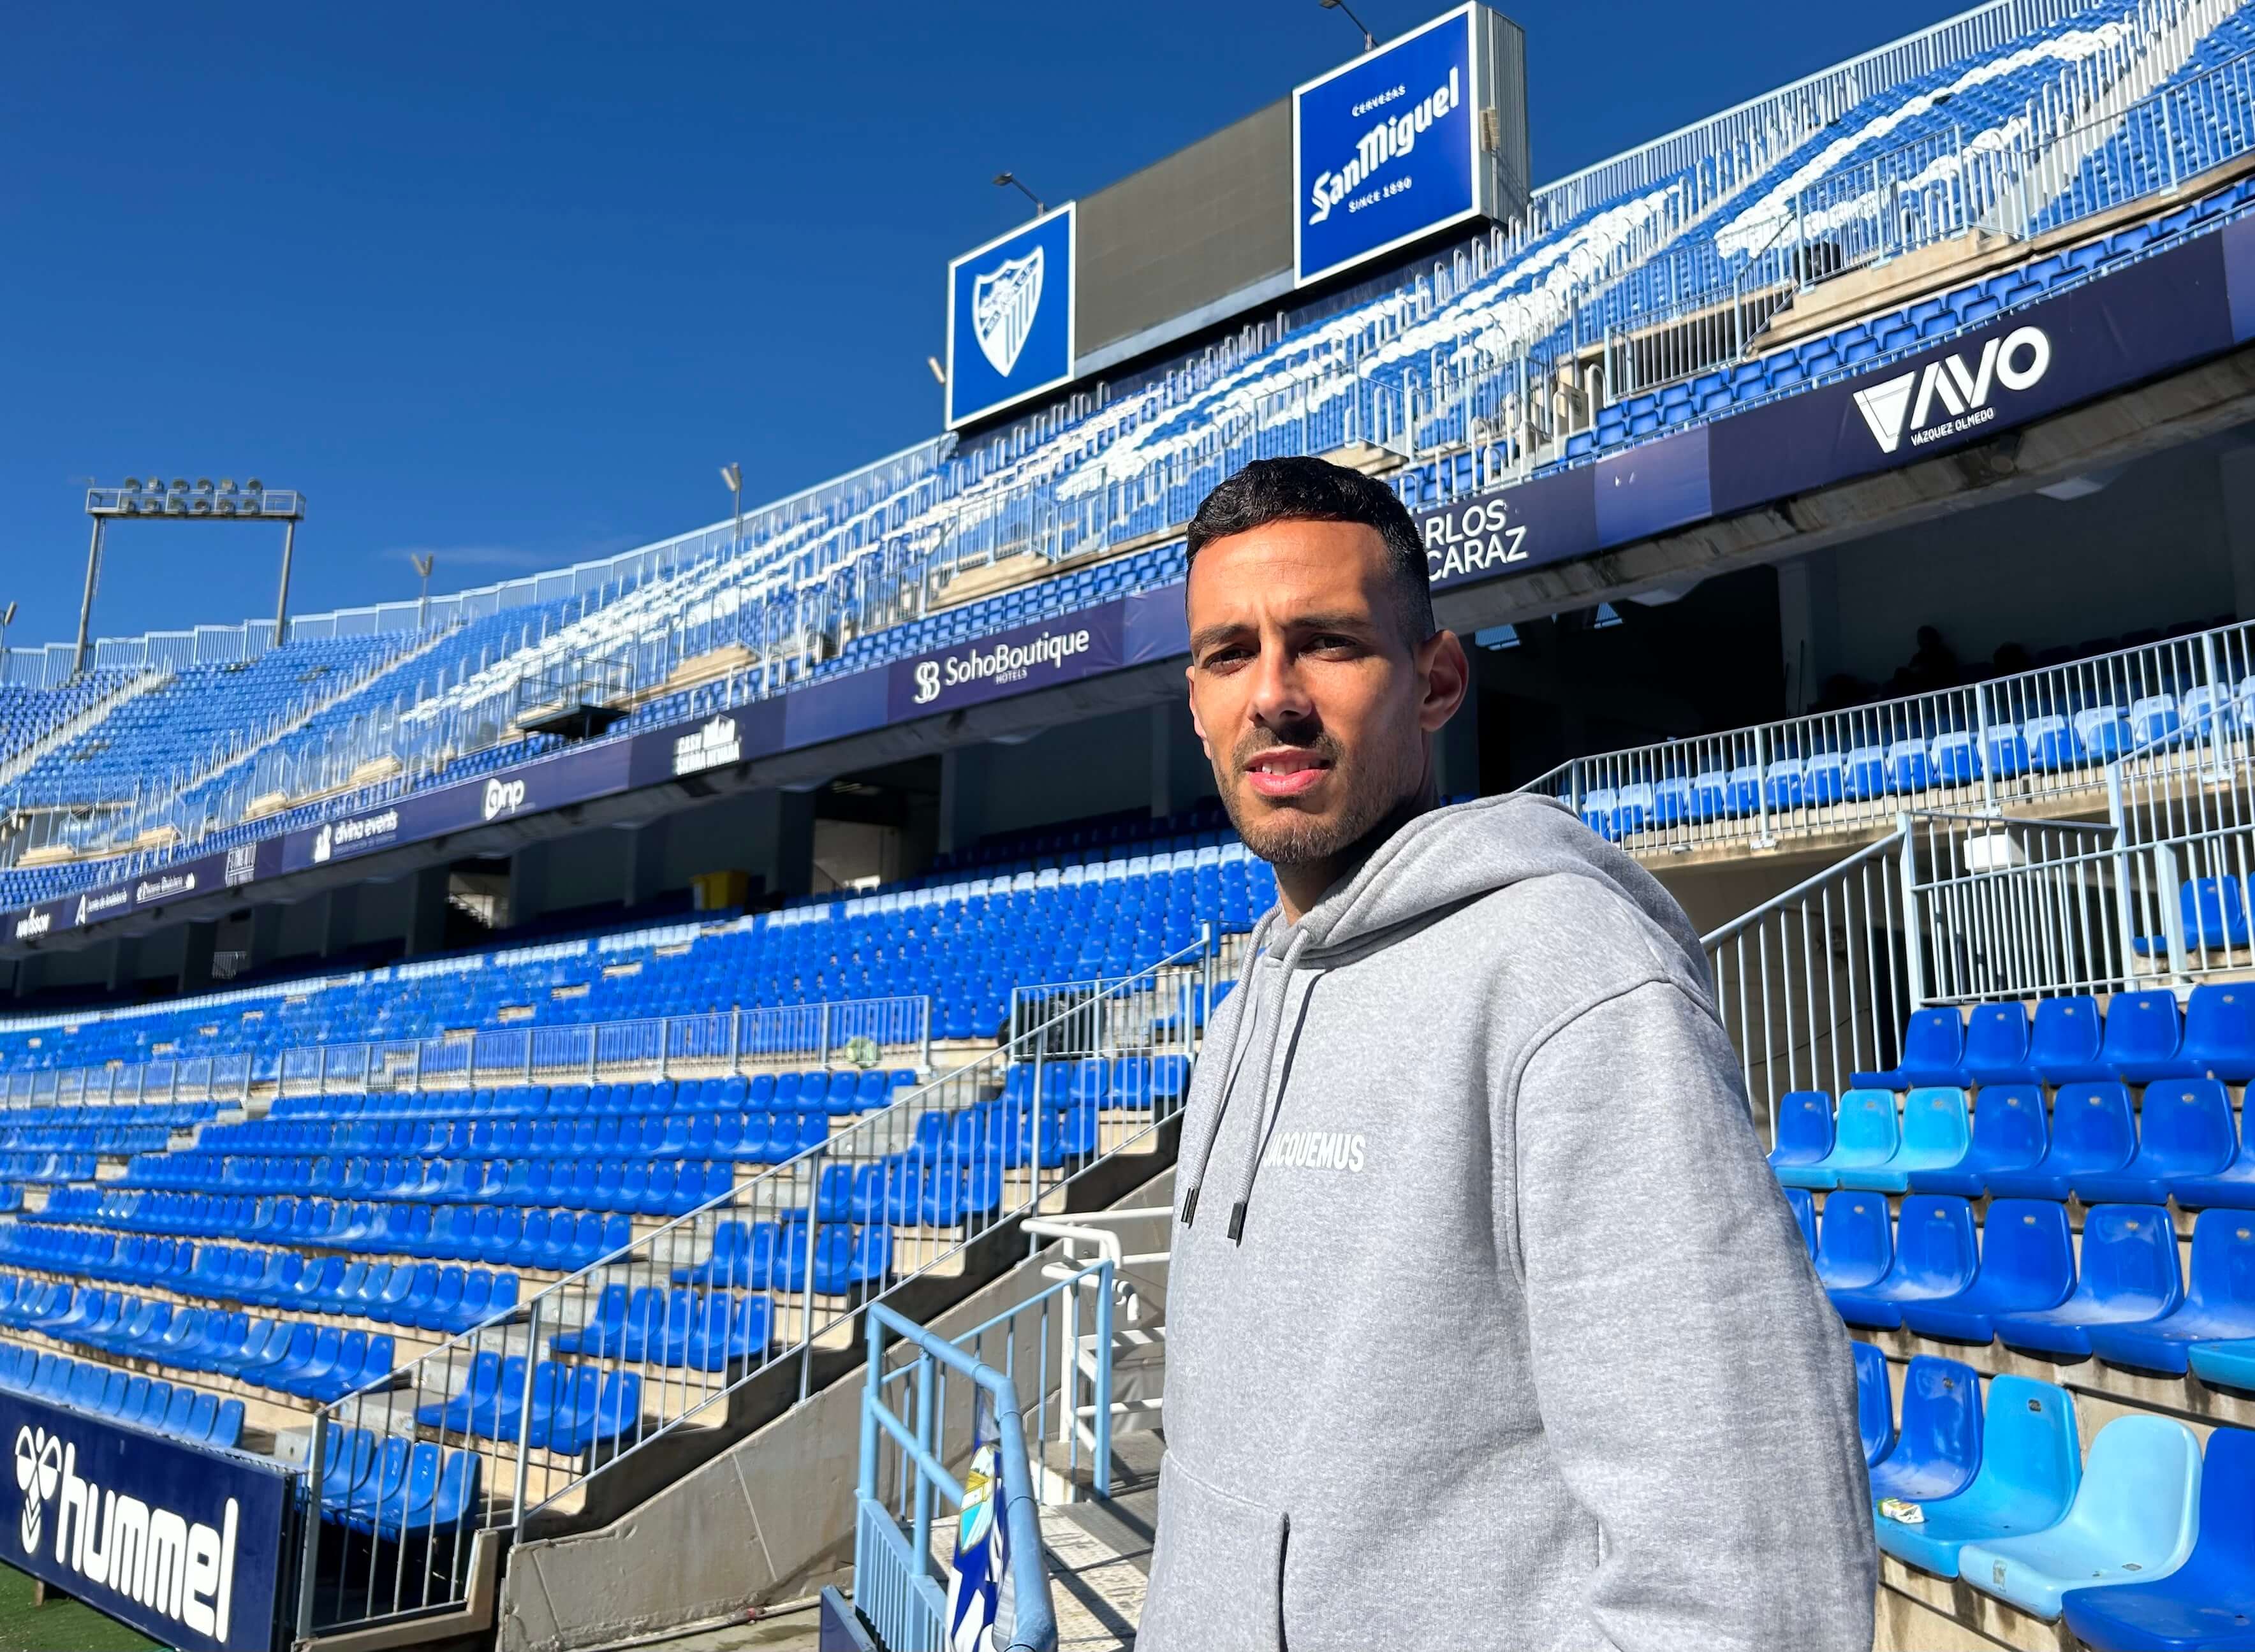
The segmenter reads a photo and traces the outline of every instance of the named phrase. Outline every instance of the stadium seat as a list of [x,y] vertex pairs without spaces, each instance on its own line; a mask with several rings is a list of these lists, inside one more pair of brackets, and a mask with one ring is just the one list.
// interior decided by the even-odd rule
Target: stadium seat
[[1970,1284],[1955,1295],[1900,1302],[1900,1325],[1924,1337],[1985,1344],[1993,1339],[1997,1315],[2048,1310],[2065,1302],[2075,1287],[2075,1264],[2065,1207],[2050,1201],[1998,1200],[1989,1205],[1982,1222],[1979,1268]]
[[1812,1261],[1816,1254],[1817,1239],[1816,1213],[1812,1197],[1809,1190],[1797,1187],[1786,1187],[1783,1191]]
[[2089,1332],[2091,1351],[2113,1364],[2182,1376],[2188,1372],[2187,1349],[2193,1342],[2229,1340],[2255,1337],[2255,1215],[2227,1208],[2203,1211],[2195,1220],[2190,1250],[2189,1277],[2182,1300],[2167,1314],[2145,1321],[2095,1326]]
[[1929,1087],[1912,1089],[1903,1101],[1900,1123],[1901,1142],[1893,1158],[1882,1166],[1866,1169],[1845,1168],[1839,1172],[1840,1185],[1893,1192],[1907,1191],[1918,1173],[1954,1170],[1963,1162],[1970,1146],[1970,1124],[1964,1091],[1953,1087]]
[[2107,1009],[2105,1038],[2100,1059],[2112,1068],[2116,1076],[2131,1084],[2144,1084],[2164,1079],[2198,1076],[2191,1063],[2179,1054],[2182,1032],[2175,995],[2164,990],[2116,994]]
[[1965,1026],[1963,1071],[1966,1081],[1979,1087],[2004,1084],[2030,1085],[2041,1082],[2031,1059],[2029,1017],[2024,1004],[1980,1004],[1970,1012]]
[[1896,1438],[1889,1368],[1883,1352],[1872,1344],[1858,1340],[1851,1343],[1858,1386],[1859,1432],[1868,1469],[1881,1460],[1893,1446]]
[[2244,1339],[2196,1342],[2187,1351],[2190,1372],[2210,1385],[2255,1394],[2255,1337]]
[[1835,1116],[1833,1152],[1809,1170],[1831,1178],[1822,1186],[1838,1186],[1844,1175],[1879,1172],[1882,1184],[1887,1180],[1883,1170],[1900,1149],[1900,1136],[1895,1095],[1890,1090],[1865,1088],[1850,1090],[1842,1096]]
[[2042,1091],[2035,1083],[1988,1083],[1978,1092],[1967,1150],[1955,1163],[1939,1166],[1914,1166],[1909,1172],[1909,1191],[1975,1198],[1988,1191],[1990,1178],[1999,1172],[2032,1170],[2042,1158],[2049,1143],[2049,1121]]
[[2173,1572],[2187,1560],[2193,1548],[2200,1496],[2201,1461],[2198,1440],[2188,1426],[2172,1419],[2144,1414],[2117,1417],[2099,1431],[2090,1446],[2079,1488],[2064,1518],[2044,1531],[1967,1543],[1959,1551],[1959,1577],[1970,1585],[2047,1621],[2059,1617],[2067,1591],[2139,1582]]
[[1779,1101],[1776,1122],[1776,1144],[1767,1158],[1779,1180],[1788,1187],[1826,1190],[1837,1185],[1833,1171],[1819,1168],[1830,1155],[1834,1146],[1834,1125],[1831,1096],[1822,1091],[1793,1091]]
[[1886,1553],[1941,1578],[1958,1577],[1960,1552],[1968,1543],[1989,1543],[2048,1530],[2067,1516],[2082,1478],[2081,1449],[2072,1398],[2064,1388],[2006,1373],[1988,1379],[1978,1469],[1969,1484],[1951,1496],[1920,1502],[1917,1522],[1880,1513],[1876,1522],[1879,1544]]
[[1983,1419],[1977,1375],[1967,1364],[1928,1355],[1916,1355],[1908,1362],[1904,1373],[1900,1424],[1895,1446],[1870,1470],[1870,1489],[1874,1501],[1893,1498],[1920,1503],[1955,1495],[1970,1483],[1979,1467],[1983,1451]]
[[2115,1080],[2116,1074],[2102,1058],[2105,1026],[2095,998],[2088,995],[2052,997],[2038,1001],[2033,1018],[2029,1062],[2042,1082],[2055,1088],[2065,1084]]
[[2125,1580],[2109,1586],[2068,1589],[2061,1600],[2065,1627],[2091,1652],[2255,1652],[2255,1434],[2240,1428],[2217,1427],[2209,1436],[2201,1469],[2195,1541],[2182,1564],[2161,1577]]
[[2059,1088],[2053,1107],[2049,1141],[2044,1157],[2029,1169],[1994,1169],[1985,1178],[1992,1196],[2067,1200],[2074,1180],[2117,1171],[2130,1161],[2137,1148],[2136,1127],[2128,1090],[2120,1082],[2071,1083]]
[[2084,1203],[2164,1203],[2178,1182],[2220,1173],[2232,1160],[2236,1146],[2231,1102],[2222,1083],[2209,1078],[2155,1082],[2146,1088],[2139,1114],[2137,1150],[2130,1160],[2113,1171],[2075,1172],[2069,1179],[2074,1195]]
[[[2255,1079],[2255,989],[2242,983],[2202,984],[2194,988],[2186,1007],[2181,1057],[2207,1078],[2240,1085]],[[2233,882],[2227,886],[2236,891],[2239,886]]]
[[1996,1337],[2007,1346],[2041,1354],[2078,1358],[2092,1354],[2091,1332],[2097,1327],[2151,1321],[2171,1312],[2183,1299],[2182,1275],[2174,1227],[2165,1207],[2100,1206],[2088,1210],[2083,1218],[2076,1291],[2055,1308],[1992,1315]]
[[1963,1086],[1964,1082],[1964,1021],[1956,1009],[1928,1009],[1914,1012],[1905,1030],[1902,1059],[1896,1068],[1884,1071],[1855,1073],[1852,1082],[1858,1088],[1903,1090],[1923,1086]]
[[1862,1288],[1876,1283],[1887,1273],[1894,1255],[1893,1225],[1884,1195],[1843,1193],[1826,1200],[1820,1224],[1816,1270],[1828,1290]]
[[1866,1286],[1829,1289],[1834,1306],[1850,1324],[1886,1329],[1901,1326],[1904,1304],[1956,1297],[1972,1284],[1978,1263],[1971,1210],[1964,1200],[1942,1196],[1913,1195],[1903,1199],[1897,1227],[1893,1259],[1886,1274]]

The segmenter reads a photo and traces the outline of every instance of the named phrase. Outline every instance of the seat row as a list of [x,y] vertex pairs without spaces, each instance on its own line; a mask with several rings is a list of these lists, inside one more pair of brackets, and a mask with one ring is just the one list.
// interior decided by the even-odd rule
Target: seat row
[[277,1098],[266,1119],[219,1128],[228,1130],[255,1130],[263,1124],[312,1119],[499,1116],[650,1116],[678,1110],[730,1111],[820,1111],[839,1114],[875,1110],[917,1082],[912,1068],[807,1072],[588,1084],[532,1084],[404,1092],[342,1093]]
[[326,1440],[320,1489],[323,1521],[396,1543],[453,1529],[479,1508],[481,1460],[474,1450],[444,1451],[437,1445],[356,1428],[331,1428]]
[[[801,1292],[808,1288],[811,1258],[812,1291],[820,1295],[843,1296],[857,1286],[881,1283],[889,1278],[893,1234],[882,1209],[874,1222],[864,1216],[859,1228],[850,1225],[846,1209],[825,1213],[809,1255],[809,1224],[802,1220],[745,1223],[728,1221],[716,1225],[708,1255],[693,1264],[673,1269],[673,1284],[703,1288]],[[625,1312],[628,1304],[620,1286],[606,1286],[600,1313]],[[659,1293],[646,1288],[637,1298],[646,1312]]]
[[1907,1564],[1964,1583],[2045,1620],[2060,1620],[2094,1652],[2247,1647],[2246,1624],[2255,1613],[2255,1432],[2217,1427],[2203,1452],[2194,1431],[2176,1420],[2145,1414],[2118,1417],[2098,1431],[2083,1459],[2071,1394],[2057,1385],[2003,1374],[1983,1380],[1965,1364],[1924,1355],[1912,1358],[1904,1372],[1900,1427],[1895,1420],[1889,1367],[1876,1348],[1856,1345],[1859,1404],[1879,1546]]
[[[731,1193],[736,1181],[734,1160],[550,1159],[293,1157],[226,1157],[196,1152],[137,1159],[122,1185],[129,1187],[210,1192],[302,1190],[348,1199],[446,1204],[494,1204],[663,1216],[685,1214]],[[829,1138],[822,1116],[809,1115],[815,1130],[804,1146],[818,1146]]]
[[[221,1235],[340,1250],[572,1272],[623,1249],[632,1241],[631,1216],[480,1206],[334,1201],[306,1196],[237,1196],[113,1192],[71,1189],[72,1201],[60,1209],[53,1200],[38,1218],[17,1224],[13,1232],[39,1231],[44,1221],[81,1222],[130,1232],[206,1237]],[[6,1252],[10,1228],[0,1226],[0,1256]]]
[[240,1398],[223,1399],[193,1388],[13,1345],[0,1345],[0,1387],[191,1444],[232,1449],[240,1445],[245,1409]]
[[631,1116],[570,1118],[523,1117],[456,1121],[314,1121],[277,1124],[252,1138],[205,1136],[199,1150],[241,1157],[305,1156],[465,1158],[729,1158],[746,1163],[780,1163],[829,1138],[831,1115],[817,1111],[767,1113],[755,1110],[681,1112],[646,1117]]
[[1802,1194],[1795,1204],[1821,1279],[1837,1309],[1850,1324],[1970,1343],[1992,1341],[2052,1358],[2100,1357],[2118,1366],[2179,1376],[2188,1374],[2192,1352],[2210,1344],[2223,1355],[2209,1380],[2241,1386],[2251,1368],[2237,1362],[2255,1345],[2255,1219],[2230,1209],[2206,1211],[2195,1223],[2188,1280],[2169,1213],[2160,1207],[2103,1204],[2086,1212],[2078,1257],[2062,1205],[2040,1200],[1994,1200],[1978,1229],[1968,1201],[1947,1196],[1910,1195],[1893,1221],[1879,1194],[1844,1192],[1829,1196],[1818,1222]]
[[[423,1404],[415,1414],[418,1425],[480,1437],[575,1456],[634,1432],[641,1422],[641,1374],[540,1360],[532,1367],[528,1399],[525,1356],[481,1351],[473,1355],[464,1382],[445,1400]],[[755,1346],[763,1352],[766,1338],[753,1328],[743,1333],[747,1357]]]
[[395,1348],[391,1336],[267,1321],[123,1297],[116,1293],[0,1276],[0,1323],[113,1354],[186,1369],[219,1372],[249,1383],[325,1403],[391,1376]]
[[1963,1090],[1941,1087],[1913,1088],[1900,1104],[1892,1090],[1849,1090],[1836,1109],[1823,1092],[1794,1092],[1781,1099],[1772,1166],[1780,1181],[1791,1187],[1927,1193],[2157,1204],[2173,1199],[2183,1208],[2255,1208],[2255,1138],[2235,1127],[2231,1098],[2220,1080],[2199,1079],[2151,1083],[2138,1106],[2120,1082],[2067,1083],[2048,1104],[2041,1087],[2007,1084],[1987,1086],[1970,1112]]
[[1906,1026],[1901,1061],[1893,1068],[1853,1074],[1853,1086],[1901,1090],[1920,1087],[2117,1081],[2136,1085],[2167,1079],[2205,1076],[2240,1084],[2255,1078],[2255,987],[2244,983],[2215,983],[2195,987],[2181,1014],[2174,994],[2164,990],[2114,994],[2104,1013],[2091,995],[2064,995],[2038,1000],[2033,1016],[2022,1003],[1981,1004],[1964,1016],[1953,1007],[1914,1011]]
[[605,1286],[593,1317],[580,1328],[559,1332],[550,1339],[551,1354],[614,1360],[627,1363],[720,1373],[734,1363],[762,1362],[773,1340],[773,1304],[767,1295],[643,1286],[630,1293],[623,1284]]

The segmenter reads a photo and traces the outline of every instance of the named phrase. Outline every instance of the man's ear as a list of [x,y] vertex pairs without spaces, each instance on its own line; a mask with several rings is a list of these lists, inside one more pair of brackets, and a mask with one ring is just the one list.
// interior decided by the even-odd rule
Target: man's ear
[[1418,672],[1424,687],[1419,710],[1420,727],[1428,734],[1437,732],[1458,712],[1469,691],[1470,664],[1460,640],[1453,632],[1444,629],[1437,631],[1416,652]]
[[1209,760],[1212,758],[1212,747],[1199,716],[1195,695],[1196,676],[1194,668],[1186,667],[1184,674],[1193,728]]

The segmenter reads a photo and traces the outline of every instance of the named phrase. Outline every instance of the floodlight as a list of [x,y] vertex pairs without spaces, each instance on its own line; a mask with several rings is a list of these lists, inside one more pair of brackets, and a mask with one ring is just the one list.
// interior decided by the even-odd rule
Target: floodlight
[[1342,0],[1318,0],[1323,9],[1340,10],[1361,32],[1363,38],[1363,51],[1367,52],[1375,49],[1376,41],[1372,32]]
[[997,174],[992,181],[996,187],[1013,187],[1016,189],[1035,205],[1037,214],[1046,214],[1048,209],[1043,202],[1021,180],[1012,172],[1007,171]]
[[285,533],[275,634],[277,643],[286,636],[288,590],[296,525],[304,517],[304,496],[293,491],[277,491],[270,497],[256,477],[239,490],[232,479],[173,478],[168,485],[158,472],[145,479],[130,475],[118,486],[89,486],[85,507],[93,522],[73,675],[84,670],[88,648],[92,600],[98,585],[101,555],[107,521],[111,517],[161,515],[179,520],[270,519],[282,522]]

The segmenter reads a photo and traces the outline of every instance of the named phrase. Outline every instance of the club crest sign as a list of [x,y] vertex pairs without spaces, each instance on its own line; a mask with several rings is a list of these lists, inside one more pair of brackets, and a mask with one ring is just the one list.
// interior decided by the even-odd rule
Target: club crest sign
[[1075,209],[1068,204],[952,262],[949,271],[946,416],[951,429],[977,420],[1066,382],[1074,374]]

